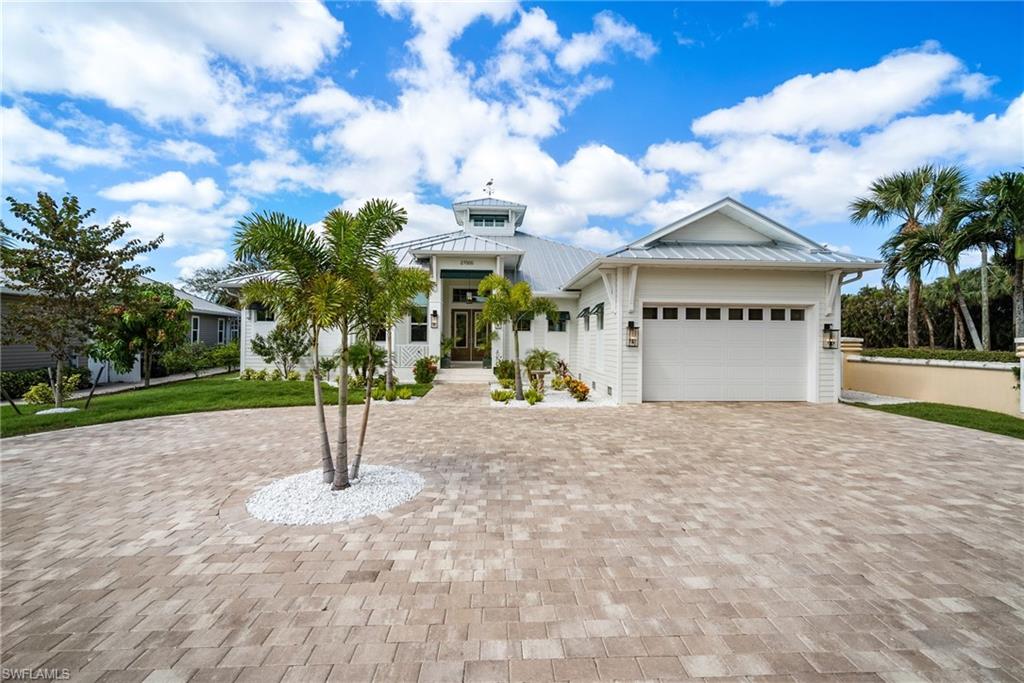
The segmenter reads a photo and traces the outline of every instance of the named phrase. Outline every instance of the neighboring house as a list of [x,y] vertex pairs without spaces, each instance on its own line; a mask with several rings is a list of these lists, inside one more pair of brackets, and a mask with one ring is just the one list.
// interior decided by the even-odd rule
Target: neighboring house
[[[396,361],[404,377],[419,356],[440,354],[442,336],[454,338],[453,365],[481,366],[484,334],[476,332],[475,319],[483,305],[476,293],[479,281],[492,271],[531,284],[535,294],[552,299],[560,312],[557,322],[539,318],[520,325],[521,356],[535,346],[557,351],[591,388],[619,403],[686,400],[765,400],[835,402],[840,394],[840,286],[881,265],[872,259],[836,252],[816,243],[732,199],[725,198],[605,256],[522,232],[526,206],[492,198],[453,203],[458,231],[392,245],[400,263],[429,269],[437,286],[393,332]],[[266,367],[248,348],[252,335],[269,331],[275,324],[271,313],[253,305],[241,315],[242,367]],[[492,349],[492,360],[511,357],[512,330],[502,329]],[[337,331],[325,333],[322,342],[327,351],[338,346]],[[220,283],[224,288],[239,289],[252,275]]]
[[[231,341],[239,338],[239,312],[175,288],[176,297],[189,301],[192,305],[191,323],[187,338],[191,341],[202,341],[210,346]],[[33,369],[51,366],[53,362],[48,352],[27,344],[4,344],[0,349],[0,371]],[[10,302],[22,294],[3,286],[0,290],[0,325],[8,318]],[[110,366],[104,374],[104,381],[140,381],[141,377],[137,363],[129,373],[116,373]],[[87,359],[91,372],[96,373],[101,365],[92,359]],[[154,283],[158,281],[143,277],[143,282]],[[79,358],[76,363],[84,364],[86,358]]]

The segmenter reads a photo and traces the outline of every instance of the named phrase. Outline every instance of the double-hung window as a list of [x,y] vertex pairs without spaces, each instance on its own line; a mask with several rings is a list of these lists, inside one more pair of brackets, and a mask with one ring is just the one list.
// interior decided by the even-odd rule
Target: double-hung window
[[200,320],[198,316],[192,316],[191,321],[191,342],[195,343],[200,340]]
[[413,305],[410,314],[410,342],[427,342],[427,307],[428,303],[426,298],[423,294],[419,294],[413,300]]

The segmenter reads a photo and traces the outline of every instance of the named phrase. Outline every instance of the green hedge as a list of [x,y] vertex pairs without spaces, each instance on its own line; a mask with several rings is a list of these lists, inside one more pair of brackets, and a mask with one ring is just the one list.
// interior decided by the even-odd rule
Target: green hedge
[[1017,357],[1013,351],[986,351],[916,348],[884,348],[882,349],[864,349],[860,355],[878,357],[918,359],[928,359],[954,361],[996,362],[1017,362]]
[[[31,386],[41,383],[45,384],[49,383],[47,367],[29,370],[7,371],[0,372],[0,384],[9,394],[12,398],[22,398]],[[88,368],[65,368],[66,375],[75,374],[80,374],[78,388],[83,389],[88,388],[91,384],[91,374]]]

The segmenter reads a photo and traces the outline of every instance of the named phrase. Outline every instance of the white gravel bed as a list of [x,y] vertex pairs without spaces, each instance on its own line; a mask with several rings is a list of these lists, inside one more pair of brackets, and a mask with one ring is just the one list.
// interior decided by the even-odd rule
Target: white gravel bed
[[55,408],[51,408],[38,411],[33,414],[37,415],[60,414],[78,412],[79,410],[78,408],[70,407],[63,407],[59,408],[53,407]]
[[557,408],[568,409],[583,409],[607,407],[614,407],[615,405],[609,397],[603,396],[597,396],[592,389],[587,401],[581,402],[572,397],[568,391],[554,391],[549,385],[545,391],[544,400],[531,406],[525,400],[521,401],[512,400],[507,403],[495,401],[490,398],[490,391],[503,388],[498,384],[493,384],[489,386],[487,398],[491,407],[525,409]]
[[350,521],[385,512],[410,500],[424,488],[424,478],[415,472],[391,466],[375,465],[363,465],[359,481],[344,491],[332,491],[329,484],[322,483],[322,471],[318,469],[277,480],[254,493],[246,502],[247,511],[255,518],[272,523],[291,525],[311,525]]

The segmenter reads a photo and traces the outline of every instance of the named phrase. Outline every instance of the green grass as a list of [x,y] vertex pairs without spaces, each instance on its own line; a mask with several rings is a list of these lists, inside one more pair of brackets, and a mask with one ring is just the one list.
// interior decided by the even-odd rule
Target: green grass
[[974,408],[932,403],[909,403],[903,404],[870,406],[862,403],[857,405],[879,411],[912,417],[930,421],[970,428],[1020,439],[1024,439],[1024,420],[1007,414]]
[[[313,388],[311,382],[275,382],[241,381],[233,374],[193,380],[116,394],[95,396],[88,410],[71,413],[37,416],[32,413],[52,406],[19,406],[23,414],[19,416],[10,406],[5,404],[0,409],[0,437],[6,437],[97,424],[167,415],[249,408],[283,407],[313,405]],[[337,390],[323,385],[327,404],[336,405],[338,397]],[[423,396],[431,389],[430,385],[410,384],[414,396]],[[364,400],[363,391],[350,392],[349,404],[358,404]],[[83,399],[65,403],[69,407],[84,407]]]

